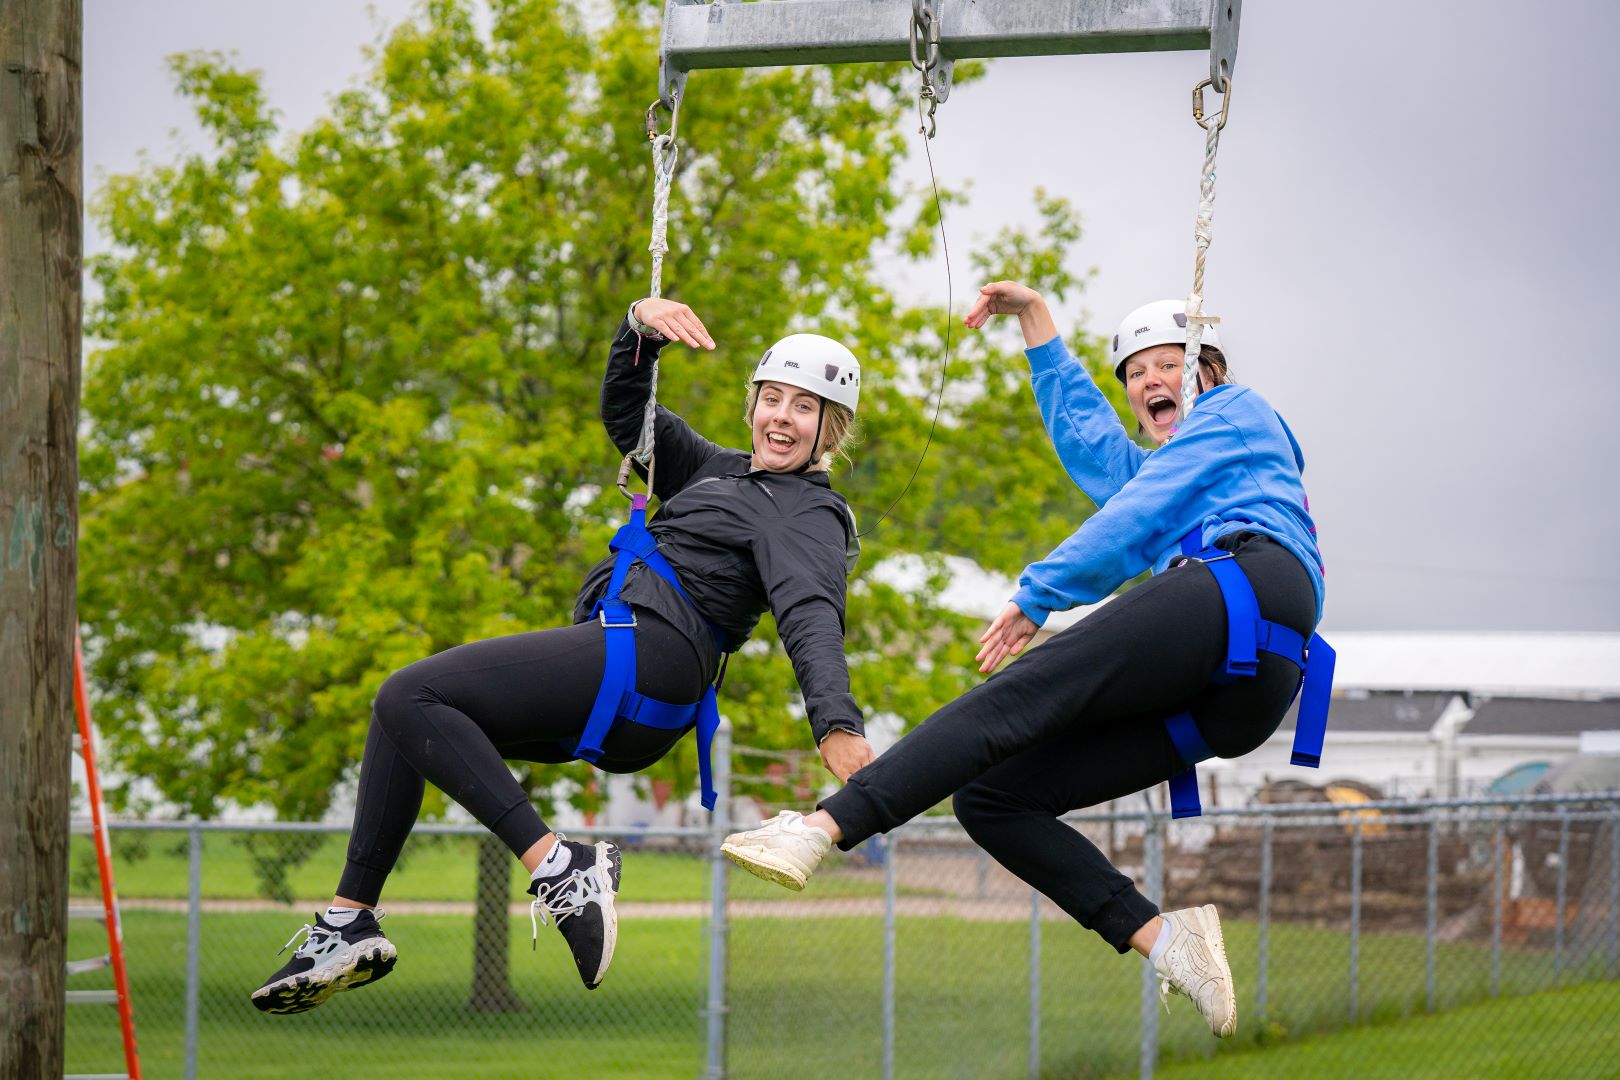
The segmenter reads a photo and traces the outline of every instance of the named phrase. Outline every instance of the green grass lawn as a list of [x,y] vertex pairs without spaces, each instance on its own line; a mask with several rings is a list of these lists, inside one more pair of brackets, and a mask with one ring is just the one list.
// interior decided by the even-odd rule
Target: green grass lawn
[[[530,953],[526,920],[512,920],[511,986],[527,1008],[493,1016],[467,1011],[473,920],[462,916],[400,915],[384,924],[402,952],[399,968],[380,986],[341,995],[327,1006],[292,1018],[260,1015],[247,994],[280,963],[274,952],[307,915],[292,907],[283,912],[205,913],[202,928],[199,1074],[204,1077],[284,1077],[298,1061],[353,1077],[498,1077],[571,1074],[624,1078],[694,1076],[703,1065],[707,943],[701,919],[625,919],[612,973],[599,991],[583,991],[555,932],[542,927],[539,951]],[[1218,1075],[1256,1075],[1257,1063],[1290,1060],[1291,1075],[1332,1075],[1350,1060],[1361,1074],[1368,1059],[1408,1076],[1455,1058],[1470,1065],[1444,1075],[1484,1075],[1509,1053],[1529,1053],[1532,1063],[1568,1063],[1615,1035],[1619,987],[1611,983],[1546,997],[1522,998],[1425,1017],[1422,937],[1369,935],[1363,940],[1361,1018],[1376,1026],[1321,1036],[1346,1024],[1345,936],[1333,931],[1274,926],[1267,1021],[1256,1020],[1256,927],[1233,919],[1226,932],[1240,991],[1240,1035],[1220,1052],[1188,1002],[1177,998],[1161,1017],[1161,1062]],[[736,1077],[875,1077],[882,1067],[882,918],[831,918],[814,913],[817,897],[781,900],[786,917],[731,917],[729,1066]],[[972,922],[954,918],[901,917],[896,930],[895,1074],[902,1077],[1023,1077],[1027,1068],[1029,923]],[[1042,929],[1041,1072],[1056,1079],[1133,1075],[1138,1061],[1141,966],[1070,923],[1046,923]],[[125,928],[145,1076],[183,1076],[185,916],[166,912],[129,911]],[[114,1009],[84,1006],[70,1012],[68,1071],[111,1071],[120,1058]],[[1439,961],[1442,1006],[1485,997],[1488,953],[1473,945],[1443,945]],[[1550,962],[1543,953],[1509,951],[1504,957],[1504,990],[1515,993],[1551,984]],[[70,956],[97,951],[98,925],[75,922]],[[1468,1056],[1472,1044],[1502,1033],[1509,1048],[1481,1065]],[[77,989],[111,985],[99,974],[75,979]],[[1570,970],[1569,981],[1599,973]]]
[[1525,1080],[1538,1077],[1575,1078],[1620,1077],[1620,983],[1604,982],[1456,1008],[1445,1012],[1320,1036],[1259,1051],[1219,1054],[1211,1061],[1164,1068],[1156,1074],[1164,1080],[1257,1080],[1321,1076],[1349,1076],[1395,1080],[1449,1080],[1459,1077]]

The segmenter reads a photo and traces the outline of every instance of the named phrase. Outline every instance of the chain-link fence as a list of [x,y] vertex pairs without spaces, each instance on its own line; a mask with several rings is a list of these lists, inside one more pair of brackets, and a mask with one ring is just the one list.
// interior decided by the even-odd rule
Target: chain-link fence
[[[1187,1001],[1163,1009],[1145,963],[1111,950],[985,856],[949,818],[925,819],[826,863],[806,893],[792,894],[728,868],[715,851],[720,828],[649,830],[615,836],[626,850],[618,949],[609,978],[596,993],[583,990],[557,933],[544,927],[532,952],[523,875],[481,829],[419,827],[384,898],[401,963],[385,985],[294,1017],[259,1015],[247,996],[281,961],[274,952],[326,900],[342,859],[341,826],[120,822],[112,830],[144,1076],[279,1077],[311,1068],[352,1076],[835,1077],[1046,1077],[1389,1074],[1441,1066],[1438,1075],[1620,1076],[1620,795],[1551,799],[1254,807],[1172,824],[1150,812],[1077,815],[1073,822],[1166,907],[1218,903],[1239,995],[1239,1035],[1219,1048]],[[114,1010],[71,1010],[68,1071],[102,1072],[120,1059]],[[94,894],[87,838],[75,838],[74,896]],[[75,923],[74,954],[101,951],[90,927]]]

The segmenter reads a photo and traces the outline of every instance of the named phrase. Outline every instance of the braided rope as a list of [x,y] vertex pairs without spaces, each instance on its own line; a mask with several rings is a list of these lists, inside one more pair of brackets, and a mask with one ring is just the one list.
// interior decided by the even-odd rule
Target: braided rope
[[1207,252],[1211,243],[1216,173],[1215,164],[1221,124],[1213,119],[1202,123],[1206,130],[1205,151],[1200,184],[1200,200],[1195,223],[1196,260],[1193,287],[1187,298],[1185,311],[1188,325],[1188,335],[1185,353],[1178,424],[1184,423],[1198,395],[1198,367],[1204,327],[1217,320],[1203,314],[1202,308]]
[[[654,169],[654,189],[651,237],[648,249],[652,256],[652,265],[650,297],[661,297],[663,260],[669,249],[667,235],[669,198],[679,152],[673,133],[654,136],[651,141]],[[645,407],[640,438],[631,455],[649,469],[649,490],[655,449],[656,399],[658,379],[658,362],[655,354],[651,361],[651,376],[648,396]]]

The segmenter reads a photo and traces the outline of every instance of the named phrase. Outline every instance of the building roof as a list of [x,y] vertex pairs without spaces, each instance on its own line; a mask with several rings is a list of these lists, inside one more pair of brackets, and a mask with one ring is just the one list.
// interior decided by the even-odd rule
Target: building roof
[[[1427,736],[1454,695],[1446,693],[1421,692],[1406,694],[1336,694],[1331,703],[1328,725],[1329,733],[1370,732]],[[1280,724],[1280,730],[1292,731],[1295,727],[1298,704],[1297,700]]]
[[1510,698],[1493,698],[1479,703],[1472,718],[1463,730],[1464,736],[1497,735],[1578,735],[1584,731],[1620,730],[1620,700],[1596,701],[1580,701]]
[[[1620,731],[1620,699],[1588,701],[1559,699],[1502,697],[1482,699],[1475,706],[1473,716],[1460,731],[1461,736],[1553,736],[1574,737],[1588,731]],[[1329,734],[1352,732],[1428,736],[1454,694],[1433,692],[1373,693],[1355,691],[1334,694],[1328,722]],[[1282,721],[1279,730],[1292,731],[1296,723],[1297,701]]]

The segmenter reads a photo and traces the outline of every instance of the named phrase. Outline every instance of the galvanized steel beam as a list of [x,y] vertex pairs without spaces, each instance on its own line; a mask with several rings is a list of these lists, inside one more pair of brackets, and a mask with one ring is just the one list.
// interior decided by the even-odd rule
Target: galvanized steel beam
[[[1116,52],[1210,50],[1213,86],[1222,90],[1235,65],[1241,0],[933,0],[940,26],[940,53],[944,66],[957,59]],[[743,3],[666,0],[660,63],[660,97],[672,105],[671,89],[681,93],[687,72],[702,69],[844,63],[905,61],[910,59],[911,0],[757,0]]]

